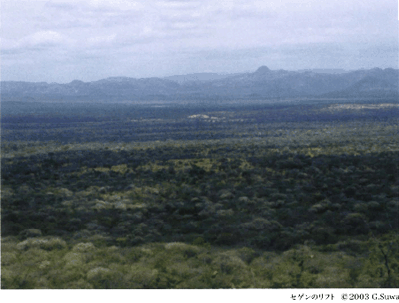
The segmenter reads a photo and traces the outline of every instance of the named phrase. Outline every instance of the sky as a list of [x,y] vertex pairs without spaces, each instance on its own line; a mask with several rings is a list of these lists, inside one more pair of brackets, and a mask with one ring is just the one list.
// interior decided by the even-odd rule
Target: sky
[[205,72],[225,73],[252,72],[264,64],[273,70],[283,69],[290,70],[321,68],[336,68],[350,70],[364,68],[398,68],[398,0],[281,0],[277,1],[253,0],[90,0],[83,1],[71,0],[0,0],[1,22],[0,40],[1,60],[1,80],[68,83],[73,80],[92,81],[109,77],[122,76],[140,78],[176,75]]

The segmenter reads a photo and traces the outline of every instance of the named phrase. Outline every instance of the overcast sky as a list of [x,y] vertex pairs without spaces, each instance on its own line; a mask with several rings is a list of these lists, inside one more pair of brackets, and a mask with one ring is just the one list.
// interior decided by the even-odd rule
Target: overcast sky
[[142,0],[138,1],[118,0],[89,0],[85,1],[65,0],[42,1],[38,0],[1,0],[1,80],[38,81],[66,83],[75,79],[90,81],[112,76],[145,77],[160,77],[172,75],[202,72],[228,73],[253,71],[263,64],[272,69],[341,68],[345,69],[398,67],[398,0],[392,0],[216,0]]

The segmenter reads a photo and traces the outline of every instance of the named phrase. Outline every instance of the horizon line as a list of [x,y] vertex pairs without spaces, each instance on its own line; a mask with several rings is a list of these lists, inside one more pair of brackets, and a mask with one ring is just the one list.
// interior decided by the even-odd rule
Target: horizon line
[[[305,68],[293,70],[289,69],[270,69],[266,65],[262,65],[254,71],[248,71],[227,73],[223,72],[198,72],[183,74],[177,74],[166,76],[157,76],[141,77],[119,76],[111,76],[90,81],[85,81],[78,79],[74,79],[68,82],[60,82],[38,81],[12,80],[2,80],[0,74],[0,82],[16,82],[35,83],[58,84],[69,84],[75,81],[86,83],[96,82],[102,80],[120,78],[135,79],[139,80],[144,79],[154,79],[152,78],[161,79],[165,79],[173,77],[186,76],[204,74],[211,74],[223,76],[245,74],[254,73],[261,68],[264,67],[268,68],[270,71],[286,71],[290,72],[323,71],[342,71],[339,73],[346,73],[358,71],[363,71],[377,69],[386,70],[388,69],[399,70],[399,67],[396,68],[392,67],[387,67],[383,68],[379,67],[367,68],[349,69],[339,68]],[[335,74],[331,73],[325,72],[325,74]]]

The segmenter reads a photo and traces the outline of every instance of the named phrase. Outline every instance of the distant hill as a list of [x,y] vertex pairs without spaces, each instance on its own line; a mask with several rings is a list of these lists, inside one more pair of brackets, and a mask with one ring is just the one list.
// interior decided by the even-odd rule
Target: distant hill
[[237,74],[227,74],[207,73],[192,73],[194,74],[181,75],[177,75],[165,77],[163,79],[171,80],[177,82],[181,84],[188,82],[202,82],[218,80],[226,78]]
[[202,73],[168,77],[164,78],[145,78],[113,77],[91,82],[84,82],[76,80],[66,84],[39,82],[35,83],[31,82],[1,81],[1,101],[13,100],[18,101],[44,101],[59,100],[82,101],[97,101],[110,102],[114,101],[155,100],[205,100],[228,99],[263,99],[307,97],[350,98],[356,97],[363,98],[392,98],[399,99],[399,70],[390,68],[384,69],[378,68],[339,73],[304,71],[270,70],[267,66],[262,66],[254,72],[228,75],[222,75],[211,73]]
[[399,85],[398,78],[398,70],[390,69],[374,69],[369,71],[363,78],[352,85],[342,90],[332,92],[325,94],[326,97],[339,98],[346,97],[344,98],[353,97],[364,98],[368,97],[383,98],[398,98]]
[[298,72],[309,72],[320,73],[335,74],[339,74],[346,73],[349,71],[342,69],[301,69],[303,70],[298,70]]

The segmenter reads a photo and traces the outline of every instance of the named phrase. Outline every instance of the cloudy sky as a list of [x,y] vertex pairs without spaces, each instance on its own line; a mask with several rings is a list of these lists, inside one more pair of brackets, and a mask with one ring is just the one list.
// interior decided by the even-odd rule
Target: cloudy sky
[[67,0],[42,1],[38,0],[1,0],[1,80],[40,81],[66,83],[75,79],[90,81],[112,76],[145,77],[155,77],[202,72],[228,73],[254,71],[262,64],[272,69],[341,68],[345,69],[398,67],[398,0],[229,0],[89,0],[85,1]]

